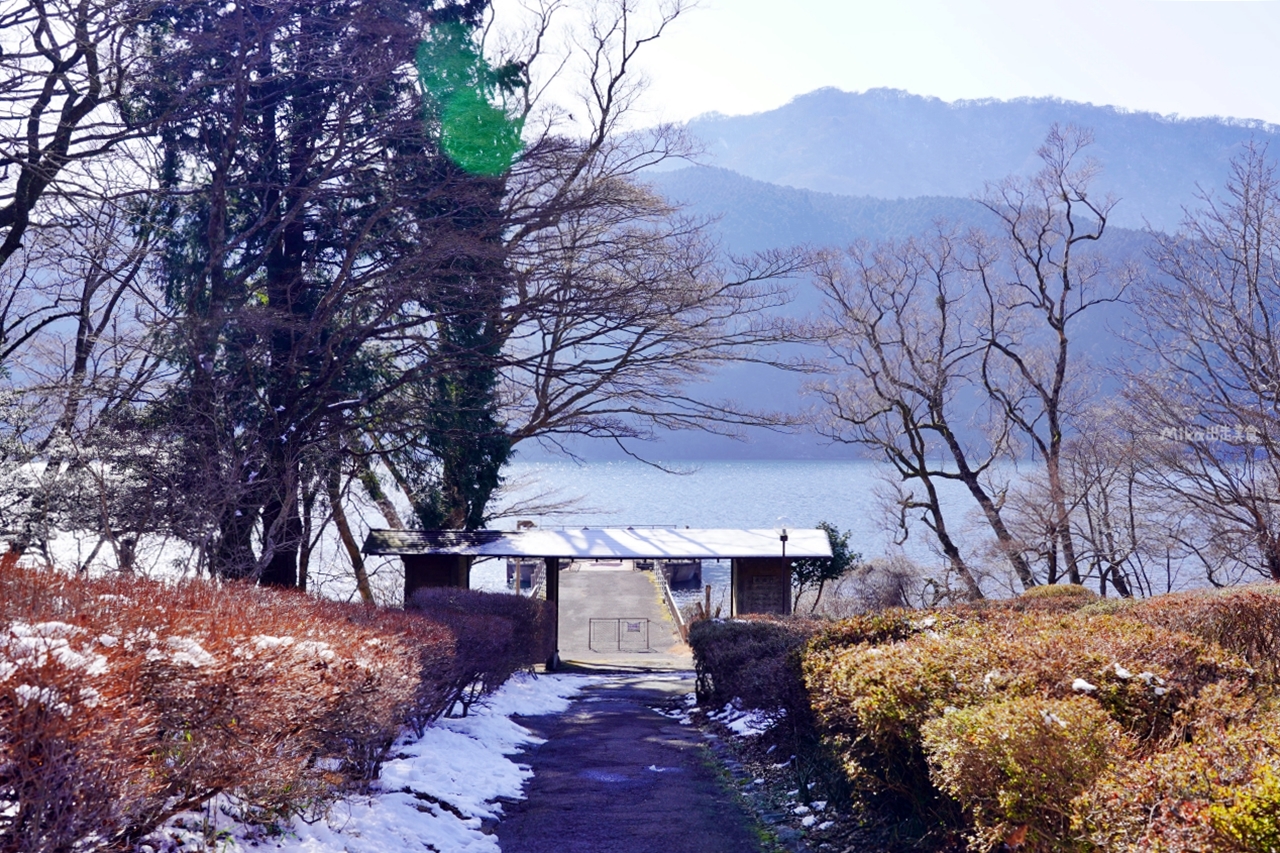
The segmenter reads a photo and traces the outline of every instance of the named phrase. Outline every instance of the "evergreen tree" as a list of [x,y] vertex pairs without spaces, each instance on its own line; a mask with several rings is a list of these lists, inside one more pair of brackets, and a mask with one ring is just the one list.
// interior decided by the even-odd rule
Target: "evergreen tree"
[[219,6],[194,2],[161,6],[150,21],[152,61],[134,96],[140,114],[160,127],[161,183],[167,193],[165,273],[178,320],[170,338],[171,356],[183,373],[167,414],[183,426],[178,458],[197,476],[207,527],[200,539],[216,572],[228,577],[259,577],[265,584],[295,585],[302,524],[299,508],[304,468],[349,443],[340,436],[360,427],[361,416],[399,388],[430,379],[431,360],[404,365],[402,343],[432,321],[436,273],[470,254],[474,181],[440,154],[438,137],[426,123],[412,64],[423,34],[438,23],[451,26],[477,21],[484,4],[414,2],[410,0],[271,0]]

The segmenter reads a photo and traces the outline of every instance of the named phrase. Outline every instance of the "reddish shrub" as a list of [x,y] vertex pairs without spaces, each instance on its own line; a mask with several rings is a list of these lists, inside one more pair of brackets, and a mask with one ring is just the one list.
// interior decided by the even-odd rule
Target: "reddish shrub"
[[1265,681],[1274,682],[1280,677],[1280,585],[1268,585],[1210,592],[1204,591],[1162,596],[1136,603],[1125,611],[1128,618],[1195,635],[1238,654],[1259,670]]
[[133,815],[158,793],[159,786],[149,770],[154,725],[148,710],[133,701],[140,659],[101,645],[86,630],[61,621],[12,621],[8,622],[0,639],[0,803],[0,850],[17,852],[67,850],[89,838],[103,844],[125,833]]
[[416,591],[407,605],[408,610],[447,627],[454,635],[454,647],[451,665],[443,675],[445,706],[450,712],[465,716],[473,703],[498,688],[516,671],[543,663],[551,656],[555,607],[542,600],[511,594],[449,588],[428,588]]
[[0,718],[0,795],[8,804],[0,813],[0,849],[31,851],[87,849],[141,837],[174,812],[193,807],[219,791],[239,797],[247,814],[272,821],[325,803],[339,791],[373,778],[386,750],[406,719],[422,726],[441,707],[439,675],[424,685],[430,672],[446,672],[454,638],[447,629],[416,616],[318,600],[301,594],[199,582],[163,585],[127,578],[88,582],[52,572],[9,568],[0,574]]
[[395,636],[417,655],[418,682],[411,703],[403,712],[404,722],[418,734],[447,711],[452,701],[451,691],[453,675],[456,668],[455,657],[456,637],[449,628],[417,612],[361,607],[347,617],[358,624],[369,624],[382,634]]

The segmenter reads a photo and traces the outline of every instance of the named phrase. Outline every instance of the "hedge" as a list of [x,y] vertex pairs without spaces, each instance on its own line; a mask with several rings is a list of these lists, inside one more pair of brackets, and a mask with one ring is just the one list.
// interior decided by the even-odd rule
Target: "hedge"
[[803,685],[802,658],[806,645],[823,627],[821,622],[796,618],[747,617],[735,619],[707,619],[695,621],[690,625],[688,641],[695,657],[697,694],[700,702],[721,706],[735,701],[743,708],[794,711],[808,708],[808,698]]
[[473,703],[498,688],[517,670],[546,662],[554,651],[555,605],[543,600],[518,595],[449,588],[424,588],[414,593],[406,609],[447,627],[454,636],[453,652],[445,679],[442,709],[465,715]]
[[1274,699],[1280,634],[1280,595],[1268,587],[1183,594],[1137,602],[1102,600],[1081,587],[1040,588],[1016,599],[924,611],[889,610],[827,624],[761,619],[696,624],[691,631],[702,700],[719,705],[732,697],[751,707],[796,709],[794,719],[808,719],[836,756],[858,796],[892,813],[924,819],[964,835],[975,852],[1007,847],[1025,850],[1280,850],[1280,712]]
[[[301,813],[323,811],[336,797],[369,784],[402,726],[423,727],[455,701],[459,680],[482,670],[487,691],[513,666],[510,647],[491,660],[489,647],[467,646],[467,664],[459,665],[459,629],[416,614],[320,600],[299,593],[200,581],[163,584],[127,577],[88,581],[50,570],[19,568],[10,561],[0,566],[0,765],[0,850],[31,852],[128,848],[175,814],[198,806],[217,793],[233,796],[244,818],[274,825]],[[468,600],[481,612],[473,618],[478,636],[499,622],[512,637],[537,638],[545,631],[545,614],[508,596]]]

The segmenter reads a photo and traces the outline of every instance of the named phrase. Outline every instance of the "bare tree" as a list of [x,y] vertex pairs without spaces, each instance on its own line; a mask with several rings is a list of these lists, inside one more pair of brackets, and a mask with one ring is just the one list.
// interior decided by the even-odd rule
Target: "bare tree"
[[[1134,432],[1126,411],[1114,407],[1094,406],[1083,411],[1075,423],[1076,433],[1062,444],[1060,473],[1063,491],[1067,496],[1081,581],[1096,581],[1100,595],[1106,595],[1109,587],[1124,598],[1151,590],[1150,570],[1160,548],[1170,543],[1153,521],[1153,513],[1159,512],[1140,478],[1147,459],[1142,437]],[[1016,492],[1013,502],[1017,524],[1037,524],[1041,535],[1027,535],[1030,540],[1051,544],[1057,516],[1043,469],[1038,477],[1033,472]]]
[[834,439],[873,448],[891,464],[903,484],[901,506],[904,513],[918,511],[970,598],[982,598],[982,591],[947,520],[939,485],[952,480],[963,483],[982,509],[1015,573],[1026,587],[1035,582],[1018,544],[1003,522],[1000,495],[991,493],[984,478],[1005,452],[1008,426],[1001,418],[993,422],[994,431],[967,430],[961,394],[978,382],[986,342],[982,334],[980,302],[973,297],[981,279],[968,271],[956,240],[944,230],[931,240],[852,246],[843,257],[829,256],[815,278],[825,297],[825,339],[840,373],[815,387],[825,403],[818,429]]
[[1044,466],[1048,508],[1046,538],[1047,581],[1054,584],[1063,575],[1076,584],[1082,579],[1071,528],[1070,503],[1062,471],[1062,453],[1072,416],[1082,401],[1083,358],[1071,349],[1072,335],[1087,311],[1121,300],[1135,273],[1109,264],[1094,248],[1103,237],[1114,199],[1095,197],[1091,185],[1100,168],[1083,154],[1093,140],[1090,131],[1054,125],[1037,153],[1044,165],[1033,178],[1011,178],[989,187],[980,201],[998,218],[1001,228],[993,242],[979,247],[974,271],[982,277],[986,307],[986,337],[981,378],[988,395]]
[[1251,146],[1233,161],[1223,196],[1203,195],[1201,210],[1189,215],[1176,237],[1159,236],[1153,259],[1159,273],[1146,283],[1139,303],[1146,326],[1142,343],[1147,362],[1129,376],[1129,399],[1149,432],[1154,464],[1145,473],[1146,482],[1177,512],[1193,515],[1204,523],[1198,537],[1184,541],[1188,554],[1202,564],[1211,582],[1224,583],[1234,574],[1233,565],[1280,582],[1280,338],[1275,331],[1280,320],[1280,184],[1274,163],[1261,147]]
[[[781,363],[770,348],[794,333],[768,313],[792,298],[784,279],[805,267],[799,251],[726,259],[708,235],[709,223],[688,217],[645,185],[643,171],[670,160],[696,157],[698,149],[681,129],[666,125],[635,132],[626,129],[644,86],[634,67],[637,54],[666,31],[684,11],[676,2],[646,15],[641,3],[622,0],[593,6],[575,57],[533,57],[528,68],[549,60],[555,73],[573,74],[583,97],[573,109],[578,134],[567,134],[558,128],[559,109],[541,110],[533,99],[528,104],[531,127],[538,127],[509,179],[507,205],[512,226],[507,243],[516,293],[505,319],[504,409],[513,443],[535,438],[557,444],[572,434],[624,443],[653,436],[655,429],[697,429],[732,434],[744,425],[782,425],[786,419],[699,394],[697,384],[723,365],[751,361]],[[545,33],[557,4],[545,4],[536,32]]]
[[768,349],[789,336],[784,324],[768,320],[768,312],[786,303],[792,295],[782,279],[803,267],[798,255],[782,253],[724,262],[706,234],[705,225],[682,218],[676,209],[641,187],[619,181],[607,205],[594,202],[561,217],[554,230],[531,237],[512,254],[521,296],[507,314],[505,409],[514,442],[535,438],[556,443],[573,434],[616,441],[651,438],[656,429],[697,429],[733,435],[740,426],[785,423],[780,416],[746,410],[731,401],[708,399],[698,394],[697,383],[725,364],[778,360]]
[[162,358],[151,345],[150,334],[163,318],[156,313],[152,282],[143,269],[149,242],[131,233],[129,218],[107,201],[76,216],[28,230],[26,244],[0,272],[0,288],[6,288],[10,306],[21,305],[29,315],[56,318],[53,322],[37,322],[24,334],[21,347],[11,348],[3,381],[10,394],[27,408],[27,418],[5,423],[12,440],[23,442],[26,454],[6,461],[19,467],[9,485],[32,481],[12,493],[25,492],[23,514],[6,518],[17,551],[32,545],[43,549],[54,521],[71,521],[101,535],[95,554],[104,542],[118,547],[120,508],[106,501],[110,478],[102,471],[100,454],[110,455],[107,422],[155,391],[162,374]]
[[[138,134],[116,111],[127,86],[131,36],[140,6],[126,0],[8,0],[0,5],[0,269],[22,250],[28,229],[38,222],[38,205],[51,194],[64,202],[70,199],[100,197],[102,186],[89,174],[99,166],[103,154]],[[0,319],[0,357],[14,345],[15,329],[31,329],[34,318],[16,315],[7,307]]]

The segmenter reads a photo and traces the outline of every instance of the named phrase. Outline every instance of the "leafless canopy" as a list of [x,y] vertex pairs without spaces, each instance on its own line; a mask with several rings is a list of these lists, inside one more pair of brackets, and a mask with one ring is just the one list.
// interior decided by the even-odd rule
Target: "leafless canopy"
[[1153,259],[1159,272],[1145,287],[1141,305],[1146,324],[1144,370],[1130,375],[1130,397],[1146,432],[1155,463],[1145,477],[1179,511],[1202,519],[1205,537],[1185,543],[1189,552],[1204,563],[1211,580],[1229,581],[1234,565],[1280,581],[1280,335],[1280,179],[1264,148],[1251,147],[1234,161],[1224,196],[1204,195],[1202,209],[1189,216],[1178,236],[1160,236]]

